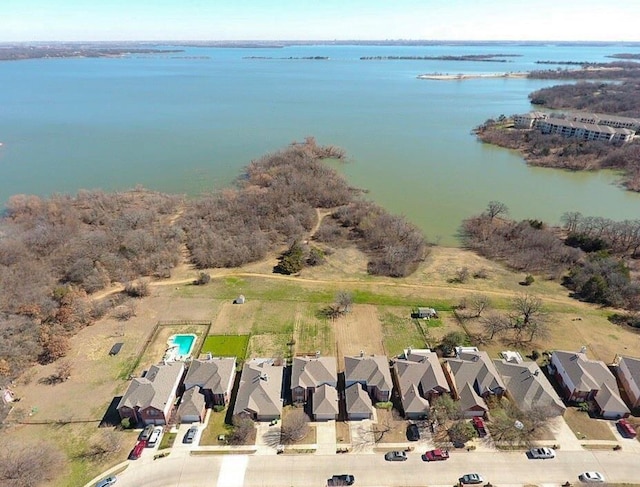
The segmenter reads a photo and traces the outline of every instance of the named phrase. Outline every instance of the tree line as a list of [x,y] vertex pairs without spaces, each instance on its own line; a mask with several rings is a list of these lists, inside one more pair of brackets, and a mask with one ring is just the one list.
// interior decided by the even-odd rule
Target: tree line
[[551,227],[538,220],[514,221],[506,217],[508,209],[500,202],[491,202],[484,212],[463,221],[460,231],[460,235],[464,245],[491,259],[502,261],[513,269],[523,271],[543,274],[550,278],[559,280],[574,293],[574,297],[585,301],[623,308],[633,311],[640,310],[640,283],[636,256],[640,247],[640,220],[618,222],[601,217],[585,217],[578,213],[566,213],[563,217],[563,227]]

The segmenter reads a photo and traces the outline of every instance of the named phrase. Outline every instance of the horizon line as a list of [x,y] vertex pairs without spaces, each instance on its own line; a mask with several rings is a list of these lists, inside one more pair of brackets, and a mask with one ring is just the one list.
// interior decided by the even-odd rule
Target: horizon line
[[383,39],[161,39],[107,39],[93,40],[89,39],[79,40],[52,39],[44,40],[0,40],[0,44],[6,44],[17,43],[21,44],[32,43],[80,43],[84,42],[107,43],[145,43],[149,42],[186,43],[206,42],[211,43],[226,43],[230,44],[239,43],[343,43],[413,43],[534,43],[538,44],[547,43],[565,44],[572,43],[629,44],[640,44],[640,40],[588,40],[584,39],[568,40],[556,40],[552,39],[540,40],[514,39],[420,39],[405,38]]

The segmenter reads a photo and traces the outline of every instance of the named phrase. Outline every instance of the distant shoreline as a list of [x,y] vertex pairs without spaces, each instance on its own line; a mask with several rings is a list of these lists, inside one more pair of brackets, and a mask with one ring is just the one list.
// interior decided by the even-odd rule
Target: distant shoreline
[[529,72],[506,72],[502,73],[481,73],[477,74],[469,73],[449,74],[449,73],[442,74],[438,73],[426,74],[422,74],[417,76],[418,79],[433,80],[443,80],[447,81],[458,80],[464,80],[484,78],[527,78]]

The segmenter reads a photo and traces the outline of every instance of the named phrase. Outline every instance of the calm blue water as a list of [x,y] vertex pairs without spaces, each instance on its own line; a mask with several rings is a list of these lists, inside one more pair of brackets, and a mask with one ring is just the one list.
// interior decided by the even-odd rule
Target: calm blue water
[[[348,164],[338,166],[354,185],[371,190],[368,196],[394,212],[403,214],[423,228],[431,239],[455,245],[454,235],[461,219],[481,210],[490,199],[506,202],[515,218],[534,217],[556,222],[565,210],[622,219],[640,216],[640,196],[619,190],[613,173],[576,173],[527,167],[516,153],[479,144],[469,131],[489,117],[530,110],[527,93],[555,82],[518,79],[481,79],[462,81],[432,81],[415,79],[418,74],[471,72],[486,73],[536,69],[535,60],[607,61],[606,54],[640,51],[640,47],[619,46],[513,45],[498,46],[439,46],[417,47],[336,46],[302,46],[279,49],[232,49],[192,48],[177,56],[208,56],[208,60],[155,56],[108,59],[55,59],[0,63],[0,166],[0,204],[16,193],[50,194],[57,192],[75,192],[80,188],[127,189],[139,184],[149,188],[193,195],[229,184],[251,159],[312,134],[321,142],[343,146],[351,157]],[[360,56],[488,54],[522,54],[506,63],[423,61],[359,61]],[[248,56],[300,57],[329,56],[327,61],[242,59]]]
[[186,356],[190,354],[193,344],[195,340],[195,335],[175,335],[172,341],[173,345],[178,345],[178,354],[182,356]]

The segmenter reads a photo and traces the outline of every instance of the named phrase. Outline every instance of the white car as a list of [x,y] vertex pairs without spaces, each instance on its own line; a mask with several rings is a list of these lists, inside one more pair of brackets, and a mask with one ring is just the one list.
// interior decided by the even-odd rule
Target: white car
[[604,477],[601,473],[593,471],[594,472],[585,472],[579,475],[578,478],[581,481],[587,483],[603,483],[604,481]]
[[545,447],[540,447],[536,448],[532,448],[529,452],[531,458],[536,459],[548,459],[555,458],[555,452],[553,449]]
[[148,448],[149,447],[153,447],[159,440],[162,434],[163,428],[158,426],[158,427],[154,428],[154,429],[147,443]]

